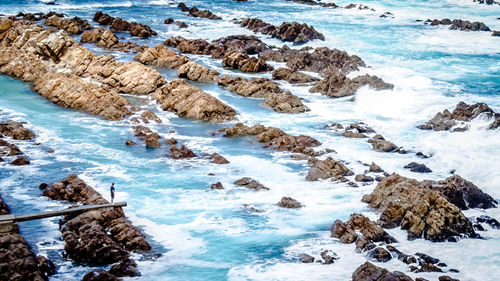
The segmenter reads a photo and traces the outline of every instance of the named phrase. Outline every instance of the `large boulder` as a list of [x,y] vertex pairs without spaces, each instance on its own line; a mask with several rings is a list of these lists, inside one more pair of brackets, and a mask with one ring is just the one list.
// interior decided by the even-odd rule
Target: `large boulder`
[[186,78],[189,80],[203,82],[214,82],[218,80],[219,73],[215,70],[211,70],[205,66],[204,66],[192,61],[180,66],[177,72],[178,77],[182,78]]
[[320,160],[315,158],[310,159],[309,162],[312,165],[306,177],[306,181],[315,181],[319,179],[325,179],[330,178],[339,179],[348,176],[354,175],[354,173],[343,164],[339,161],[337,161],[330,157],[328,157],[324,160]]
[[92,26],[85,20],[75,17],[71,19],[68,19],[62,18],[56,15],[52,15],[45,20],[44,24],[47,26],[53,26],[64,30],[71,34],[81,34],[84,30],[88,30],[92,29]]
[[134,57],[134,60],[138,61],[144,64],[156,66],[157,67],[173,69],[174,68],[178,68],[183,65],[189,62],[189,60],[187,57],[178,55],[173,51],[169,49],[163,45],[158,45],[154,48],[145,48]]
[[26,128],[24,128],[22,123],[17,122],[9,120],[0,124],[0,132],[2,135],[10,137],[16,140],[30,140],[34,139],[35,135],[33,132]]
[[365,262],[365,263],[358,267],[352,275],[352,280],[355,281],[413,281],[413,279],[401,272],[397,271],[391,272],[386,269],[378,267],[369,262]]

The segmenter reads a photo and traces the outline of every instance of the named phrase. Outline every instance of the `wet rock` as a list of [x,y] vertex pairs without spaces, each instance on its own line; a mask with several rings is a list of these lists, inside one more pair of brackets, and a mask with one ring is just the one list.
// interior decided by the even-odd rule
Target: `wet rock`
[[151,148],[155,148],[160,146],[161,145],[159,141],[160,140],[160,136],[157,133],[153,132],[155,133],[148,134],[144,137],[143,138],[146,144],[146,147]]
[[216,183],[211,185],[210,188],[213,189],[221,190],[224,189],[224,188],[221,182],[216,182]]
[[143,119],[149,121],[144,123],[147,123],[150,121],[153,121],[157,123],[162,123],[162,121],[156,114],[149,110],[145,110],[141,115],[141,116]]
[[376,247],[368,252],[367,256],[368,260],[375,262],[387,262],[392,259],[392,257],[390,253],[384,248],[380,247]]
[[270,189],[261,184],[257,181],[248,177],[244,177],[244,178],[238,180],[234,182],[235,185],[240,186],[241,186],[258,191],[261,190],[268,190]]
[[272,78],[275,80],[284,80],[292,84],[302,84],[315,82],[320,80],[319,79],[309,75],[296,70],[292,70],[287,68],[279,68],[275,70],[274,70],[272,74]]
[[181,145],[179,149],[176,145],[172,145],[170,149],[171,157],[175,159],[179,159],[192,158],[196,157],[196,155],[194,152],[183,145]]
[[12,164],[10,165],[18,166],[22,166],[31,164],[30,163],[30,162],[27,158],[23,156],[20,156],[18,157],[10,163]]
[[457,279],[455,279],[448,276],[446,275],[442,275],[444,276],[441,276],[437,279],[440,281],[460,281]]
[[359,70],[359,67],[363,67],[367,65],[356,55],[349,56],[346,52],[335,49],[330,49],[326,47],[319,47],[313,50],[309,46],[301,49],[291,49],[286,45],[279,49],[268,49],[260,53],[259,52],[259,57],[265,60],[271,60],[279,62],[286,62],[286,66],[293,70],[309,71],[318,73],[325,77],[335,69],[339,70],[346,73],[352,71]]
[[93,270],[84,275],[82,281],[118,281],[119,279],[107,271],[100,269],[95,269],[97,270]]
[[432,264],[436,264],[439,263],[439,259],[432,257],[426,254],[420,253],[416,253],[415,255],[419,257],[421,259],[426,263]]
[[414,281],[410,277],[399,271],[390,272],[386,269],[378,267],[369,262],[365,262],[364,264],[358,267],[352,275],[352,281],[381,281],[385,280],[398,281]]
[[215,70],[211,70],[205,66],[204,66],[192,61],[190,61],[179,67],[177,74],[179,78],[186,78],[193,81],[206,82],[214,82],[218,80],[219,73]]
[[208,42],[204,40],[200,39],[187,39],[180,36],[172,37],[166,40],[163,44],[177,49],[181,52],[184,53],[196,54],[211,55],[216,47]]
[[315,260],[315,258],[309,255],[304,253],[301,257],[300,260],[303,263],[313,263]]
[[102,48],[117,50],[126,52],[131,51],[138,51],[142,48],[136,44],[131,42],[120,42],[119,38],[109,30],[104,28],[99,28],[87,31],[86,31],[81,35],[80,42],[83,43],[93,43]]
[[423,183],[427,186],[426,187],[437,191],[449,201],[458,207],[462,210],[465,210],[469,208],[479,208],[483,209],[494,208],[497,206],[497,202],[489,195],[485,193],[476,186],[472,182],[468,181],[457,175],[452,176],[440,181],[428,181]]
[[397,242],[396,239],[391,236],[383,229],[374,222],[360,214],[351,214],[351,215],[348,221],[344,222],[337,220],[333,223],[330,230],[331,232],[331,237],[338,238],[340,242],[348,244],[356,242],[356,248],[365,251],[368,245],[374,242],[392,243]]
[[174,22],[177,27],[182,28],[186,28],[189,26],[184,22],[180,21],[176,21]]
[[460,210],[458,207],[451,203],[438,192],[425,187],[421,182],[394,174],[390,176],[383,178],[372,193],[363,196],[362,201],[368,203],[370,207],[378,210],[381,214],[378,223],[381,227],[391,228],[399,226],[403,229],[408,231],[408,238],[413,239],[424,238],[435,242],[448,240],[454,237],[464,235],[472,237],[477,237],[471,223]]
[[164,20],[164,24],[170,24],[174,23],[174,19],[170,17],[171,18],[168,18]]
[[107,14],[99,11],[97,12],[96,12],[93,18],[93,20],[97,22],[101,25],[111,25],[114,19],[114,18]]
[[423,164],[421,164],[414,162],[412,162],[404,166],[405,169],[409,169],[411,172],[420,173],[430,173],[433,171]]
[[327,70],[326,78],[321,81],[309,90],[312,92],[318,92],[329,97],[337,98],[354,95],[355,92],[361,87],[367,85],[376,90],[392,90],[394,86],[392,84],[386,83],[381,79],[376,76],[371,76],[367,74],[363,76],[358,76],[352,79],[348,78],[340,71],[332,67],[328,72]]
[[238,69],[244,72],[249,72],[253,73],[273,70],[273,67],[267,64],[264,60],[253,57],[249,57],[246,53],[235,52],[227,54],[223,59],[222,64],[223,67],[231,69]]
[[125,260],[120,261],[120,263],[114,265],[110,268],[109,273],[117,277],[124,277],[128,276],[129,277],[133,277],[138,276],[137,266],[136,262],[131,259],[123,259]]
[[56,268],[56,267],[52,261],[43,256],[37,256],[36,259],[36,261],[38,265],[39,270],[46,276],[51,276],[57,273]]
[[75,17],[71,19],[66,19],[56,16],[58,15],[54,15],[47,18],[44,23],[47,26],[53,26],[64,30],[71,34],[81,34],[84,30],[88,30],[92,29],[92,26],[85,20]]
[[356,132],[350,131],[346,131],[348,130],[344,131],[341,135],[345,137],[352,138],[365,138],[368,137],[364,134]]
[[265,100],[264,104],[277,112],[292,113],[300,113],[310,110],[302,103],[301,99],[288,92],[283,91],[276,82],[266,78],[254,78],[249,80],[244,78],[238,77],[236,78],[225,75],[218,79],[218,84],[225,87],[229,87],[229,90],[243,96],[255,98],[264,98]]
[[98,22],[101,25],[111,25],[111,32],[121,32],[128,31],[133,36],[139,37],[146,38],[157,35],[157,33],[148,26],[140,23],[134,22],[129,22],[118,17],[114,18],[107,14],[103,13],[99,11],[94,16],[94,21]]
[[302,206],[302,204],[298,201],[290,197],[283,197],[279,203],[278,201],[278,206],[285,208],[294,208],[294,209],[303,207]]
[[323,251],[322,251],[320,255],[323,260],[323,264],[332,264],[336,261],[334,260],[338,260],[338,256],[334,252],[327,250]]
[[440,25],[450,25],[449,29],[451,30],[472,31],[491,31],[489,27],[488,27],[482,22],[472,22],[464,20],[456,19],[452,20],[448,19],[438,20],[436,19],[432,20],[428,19],[425,23],[429,23],[431,26]]
[[375,173],[382,173],[385,171],[382,168],[373,162],[372,162],[369,168],[369,171]]
[[172,139],[165,140],[165,144],[172,145],[174,145],[178,143],[178,141],[174,138],[170,138]]
[[302,24],[295,22],[284,22],[278,27],[265,22],[257,18],[245,18],[241,20],[240,25],[249,29],[255,32],[259,32],[265,34],[270,35],[274,38],[277,38],[283,41],[287,42],[293,42],[299,44],[305,43],[315,39],[323,40],[324,42],[325,39],[323,34],[315,30],[313,26],[310,26],[304,23]]
[[153,98],[157,100],[163,110],[173,111],[182,117],[193,119],[217,122],[227,121],[236,119],[236,113],[233,108],[230,107],[198,88],[190,85],[182,80],[173,80],[155,91]]
[[191,8],[189,8],[182,2],[181,1],[178,5],[179,9],[180,7],[183,12],[188,12],[189,16],[196,17],[205,18],[215,20],[221,20],[222,18],[212,13],[211,11],[207,10],[200,10],[195,6]]
[[251,36],[245,35],[229,35],[231,36],[224,37],[214,40],[211,44],[213,49],[211,52],[212,58],[221,59],[231,53],[243,53],[249,55],[259,54],[261,52],[270,48],[267,44],[262,41],[257,37],[252,35]]
[[34,139],[35,135],[33,132],[26,128],[24,128],[22,123],[17,122],[10,120],[1,123],[0,125],[0,133],[4,135],[12,138],[16,140],[30,140]]
[[173,51],[162,45],[158,45],[154,48],[145,48],[134,57],[134,61],[135,60],[147,65],[152,65],[157,67],[173,69],[171,68],[178,68],[191,61],[187,57],[178,55]]
[[482,215],[474,219],[478,223],[485,223],[489,225],[493,228],[496,229],[500,229],[500,222],[497,220],[491,217],[484,215]]
[[226,158],[221,155],[217,153],[212,153],[209,158],[213,163],[218,164],[228,164],[230,163]]
[[372,182],[375,180],[371,177],[363,174],[359,174],[355,176],[355,181],[360,182]]
[[124,143],[128,146],[133,146],[137,144],[135,142],[131,140],[128,140]]
[[[453,128],[453,131],[462,131],[468,128],[465,123],[470,121],[480,116],[485,116],[491,118],[499,118],[500,114],[495,112],[484,103],[478,103],[471,105],[469,105],[461,101],[452,112],[445,110],[441,113],[437,113],[432,119],[425,123],[416,127],[420,129],[427,130],[442,131],[449,130]],[[498,121],[494,121],[490,127],[490,129],[495,129],[494,123]],[[462,127],[458,127],[459,124]]]
[[388,141],[381,139],[376,139],[374,138],[367,141],[372,144],[373,149],[380,152],[396,152],[399,150],[397,146],[394,144]]
[[337,161],[330,157],[328,157],[324,160],[320,160],[313,158],[309,160],[311,167],[306,177],[306,181],[314,181],[320,179],[332,178],[337,178],[354,175],[354,173],[343,164],[339,161]]

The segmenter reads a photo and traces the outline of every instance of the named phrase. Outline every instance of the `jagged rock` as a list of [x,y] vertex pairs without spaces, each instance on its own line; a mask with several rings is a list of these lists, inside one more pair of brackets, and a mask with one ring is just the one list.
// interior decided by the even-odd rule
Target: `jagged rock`
[[485,223],[489,225],[493,228],[496,229],[500,229],[500,222],[497,220],[491,217],[484,215],[478,216],[480,217],[475,218],[476,223],[475,227],[478,223]]
[[408,231],[408,239],[414,239],[423,238],[433,241],[443,241],[451,239],[456,236],[464,235],[472,237],[476,236],[471,223],[460,210],[458,207],[451,203],[438,192],[425,187],[423,183],[394,174],[390,176],[383,178],[372,193],[363,196],[362,201],[368,203],[370,207],[374,208],[381,212],[378,224],[384,227],[391,228],[399,226],[403,229]]
[[315,260],[315,258],[309,255],[304,253],[301,257],[300,260],[303,263],[313,263]]
[[213,163],[218,164],[228,164],[230,163],[226,158],[221,155],[217,153],[212,153],[209,158]]
[[36,259],[37,264],[40,271],[47,276],[51,276],[55,274],[57,272],[55,264],[50,260],[43,256],[37,256]]
[[82,30],[87,30],[92,29],[92,26],[85,20],[75,17],[71,19],[65,19],[60,17],[56,15],[52,15],[45,20],[44,24],[47,26],[53,26],[64,30],[71,34],[80,34],[84,31]]
[[276,80],[284,80],[290,83],[295,84],[302,84],[315,82],[320,80],[319,79],[309,75],[296,70],[292,70],[287,68],[279,68],[275,70],[274,70],[272,74],[273,79]]
[[189,62],[189,60],[187,57],[178,55],[173,51],[169,49],[163,45],[158,45],[154,48],[145,48],[134,57],[134,61],[135,60],[147,65],[151,65],[163,68],[178,68],[185,64]]
[[390,142],[383,139],[377,139],[373,138],[367,141],[372,144],[373,149],[380,152],[398,152],[398,147],[394,144]]
[[386,269],[378,267],[369,262],[365,262],[364,264],[358,267],[352,275],[352,281],[410,281],[414,281],[410,277],[399,271],[390,272]]
[[136,262],[131,259],[125,259],[114,265],[110,268],[109,273],[117,277],[126,277],[124,276],[133,277],[138,276],[137,266]]
[[356,248],[362,250],[366,250],[371,243],[376,242],[392,243],[397,242],[396,239],[391,236],[383,229],[374,222],[360,214],[351,214],[351,215],[348,221],[344,222],[337,220],[333,223],[330,230],[331,232],[331,237],[338,238],[343,243],[356,243]]
[[278,27],[265,22],[257,18],[245,18],[241,20],[240,25],[249,29],[255,32],[259,32],[265,34],[271,35],[273,38],[277,38],[283,41],[293,42],[300,44],[305,43],[314,39],[319,39],[324,41],[325,39],[323,34],[315,30],[314,27],[308,25],[304,23],[300,24],[296,22],[284,22]]
[[180,36],[172,37],[166,40],[163,44],[177,49],[181,52],[184,53],[196,54],[211,55],[216,47],[208,42],[204,40],[200,39],[187,39]]
[[191,158],[196,157],[196,154],[194,152],[183,145],[179,148],[177,146],[173,145],[172,144],[170,149],[171,157],[175,159],[180,159]]
[[375,173],[382,173],[385,171],[382,168],[373,162],[372,162],[369,168],[369,171]]
[[259,53],[259,57],[265,60],[271,60],[279,62],[286,62],[286,66],[293,70],[309,71],[318,73],[325,77],[327,77],[329,73],[333,71],[332,69],[337,69],[343,72],[347,72],[359,70],[359,67],[366,67],[365,63],[356,55],[349,56],[346,52],[335,49],[330,49],[326,47],[318,47],[311,52],[312,48],[306,47],[298,50],[296,49],[291,49],[286,45],[277,50],[269,49]]
[[151,36],[155,36],[158,34],[148,26],[140,23],[134,22],[129,22],[120,18],[120,17],[115,18],[105,13],[99,11],[95,14],[93,19],[101,25],[111,25],[111,31],[118,32],[129,31],[132,36],[142,37],[143,38],[147,38]]
[[165,140],[165,144],[173,145],[178,143],[178,141],[174,138],[170,138],[172,139]]
[[219,73],[215,70],[211,70],[204,66],[192,61],[189,62],[184,64],[185,65],[180,66],[177,72],[178,77],[182,78],[186,78],[193,81],[206,82],[214,82],[218,80]]
[[310,89],[310,92],[319,92],[324,95],[335,98],[343,97],[353,95],[361,87],[367,85],[376,90],[385,90],[389,89],[392,90],[394,86],[392,84],[386,83],[381,79],[376,76],[371,76],[367,74],[363,76],[358,76],[352,79],[346,77],[346,75],[336,69],[332,68],[332,69],[328,71],[327,77],[318,83]]
[[236,78],[225,75],[218,79],[218,84],[222,86],[229,87],[229,90],[243,96],[255,98],[265,98],[264,104],[268,106],[277,112],[296,113],[304,112],[310,110],[302,103],[301,99],[288,92],[284,92],[277,83],[266,78],[254,78],[249,80],[239,77]]
[[278,206],[285,208],[301,208],[302,206],[302,204],[298,201],[290,197],[283,197],[279,203],[278,201]]
[[411,172],[422,173],[430,173],[433,171],[423,164],[421,164],[414,162],[412,162],[404,166],[405,169],[409,169]]
[[85,274],[82,280],[83,281],[119,281],[119,279],[107,271],[100,269],[95,269],[97,270],[93,270]]
[[174,111],[181,117],[216,122],[222,122],[236,119],[236,113],[233,108],[230,107],[198,88],[190,85],[182,80],[173,80],[155,91],[152,97],[157,100],[163,110]]
[[375,180],[371,177],[363,174],[359,174],[355,176],[355,181],[360,182],[372,182]]
[[[456,107],[451,114],[446,108],[442,113],[438,113],[430,120],[424,124],[417,126],[419,129],[428,130],[440,131],[449,130],[458,125],[464,125],[464,122],[468,122],[478,117],[484,115],[490,118],[500,118],[500,114],[495,112],[484,103],[478,103],[471,105],[469,105],[463,102],[459,102]],[[467,126],[463,127],[458,127],[453,129],[453,131],[464,131],[469,127]],[[498,127],[494,124],[499,121],[495,121],[490,125],[490,129],[494,129]]]
[[258,72],[269,71],[273,70],[273,67],[267,64],[264,60],[253,57],[249,57],[248,54],[244,53],[236,52],[231,52],[233,53],[226,54],[222,62],[222,66],[226,68],[233,69],[238,69],[244,72],[251,72],[253,73]]
[[387,262],[392,259],[392,257],[390,253],[384,248],[380,247],[376,247],[368,252],[367,257],[370,261],[379,262]]
[[110,30],[103,28],[92,29],[94,30],[85,31],[82,35],[80,39],[80,43],[93,43],[100,47],[110,49],[118,50],[127,52],[128,51],[136,51],[142,49],[137,44],[130,42],[120,42],[117,36],[113,34]]
[[263,51],[271,48],[257,37],[252,35],[251,36],[245,35],[230,35],[232,36],[223,37],[215,40],[211,42],[212,48],[211,52],[212,58],[219,59],[224,58],[228,54],[235,52],[240,53],[244,53],[250,55],[258,54]]
[[450,20],[451,19],[436,20],[438,19],[431,20],[429,19],[424,22],[426,23],[430,23],[431,26],[440,25],[450,25],[449,29],[451,30],[472,31],[491,31],[489,27],[488,27],[482,22],[474,22],[466,21],[458,19]]
[[10,163],[12,164],[10,165],[18,166],[22,166],[31,164],[30,163],[30,162],[27,158],[23,156],[20,156],[18,157]]
[[259,182],[248,177],[244,177],[234,182],[234,184],[238,186],[242,186],[247,188],[257,190],[255,191],[264,190],[268,190],[270,189],[266,187],[259,183]]
[[220,190],[225,188],[223,187],[222,183],[218,182],[214,184],[212,184],[210,188],[212,189],[216,189]]
[[195,6],[191,8],[189,8],[182,2],[181,1],[178,5],[179,9],[180,7],[183,12],[188,12],[189,14],[189,16],[196,17],[205,18],[215,20],[221,20],[222,18],[212,13],[211,11],[207,10],[200,10]]
[[11,120],[9,120],[5,122],[1,122],[4,124],[0,124],[0,133],[4,135],[12,138],[16,140],[30,140],[34,139],[35,135],[33,132],[26,128],[24,128],[22,124]]
[[151,111],[149,110],[145,110],[141,115],[142,119],[148,121],[144,123],[148,123],[150,121],[155,121],[157,123],[162,123],[162,120],[155,114]]
[[324,160],[320,160],[313,158],[309,160],[311,167],[306,177],[306,181],[315,181],[319,179],[336,178],[340,178],[342,177],[354,175],[352,171],[348,169],[345,165],[338,161],[337,161],[330,157],[328,157]]
[[323,264],[332,264],[336,261],[334,260],[338,260],[338,256],[334,252],[327,250],[323,251],[322,251],[320,255],[323,260]]
[[97,12],[96,12],[93,18],[93,20],[97,22],[101,25],[111,25],[114,19],[114,18],[107,14],[99,11]]

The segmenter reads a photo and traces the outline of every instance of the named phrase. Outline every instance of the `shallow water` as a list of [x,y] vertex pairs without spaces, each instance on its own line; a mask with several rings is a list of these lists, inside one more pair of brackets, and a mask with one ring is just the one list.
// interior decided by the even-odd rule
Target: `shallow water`
[[[361,212],[375,219],[376,215],[359,199],[374,188],[372,184],[355,189],[344,184],[327,181],[306,182],[307,163],[291,160],[288,153],[266,150],[250,138],[230,139],[212,136],[211,132],[229,124],[216,125],[179,118],[172,113],[160,111],[154,103],[146,98],[126,97],[141,104],[141,109],[152,109],[164,122],[153,126],[164,138],[175,137],[198,154],[219,152],[230,161],[229,165],[213,165],[205,158],[193,160],[173,160],[166,157],[167,148],[149,150],[141,146],[125,147],[125,140],[135,138],[127,122],[111,122],[73,110],[58,107],[31,91],[29,85],[0,75],[0,115],[2,119],[24,120],[37,135],[35,142],[20,142],[19,147],[32,159],[32,164],[24,167],[14,167],[0,163],[0,193],[16,215],[59,208],[64,204],[40,196],[39,183],[59,180],[74,172],[106,196],[110,182],[117,183],[117,201],[127,201],[126,213],[134,223],[143,229],[154,245],[154,250],[163,254],[158,260],[139,260],[140,280],[348,280],[352,273],[366,258],[354,252],[354,245],[343,245],[329,238],[329,227],[335,219],[346,220],[352,212]],[[337,48],[359,56],[371,67],[359,71],[374,74],[395,85],[395,90],[377,92],[367,88],[359,89],[355,98],[332,99],[308,92],[308,88],[282,85],[304,99],[311,112],[297,115],[280,114],[260,106],[263,100],[244,98],[211,84],[196,84],[236,109],[240,121],[279,127],[289,133],[310,135],[320,140],[323,148],[336,149],[335,159],[345,160],[356,174],[368,168],[362,164],[375,162],[388,171],[419,179],[443,179],[453,170],[499,200],[500,196],[500,131],[486,131],[487,120],[474,120],[470,131],[462,133],[420,131],[415,127],[445,108],[452,109],[458,101],[485,102],[496,111],[500,111],[500,41],[488,32],[463,32],[428,26],[415,20],[453,18],[484,21],[492,30],[500,30],[500,5],[486,6],[467,1],[364,1],[377,12],[313,7],[281,0],[239,2],[225,1],[183,1],[188,5],[211,10],[225,19],[221,22],[187,17],[170,1],[58,1],[59,6],[47,6],[41,1],[1,1],[0,14],[57,10],[90,20],[97,10],[150,25],[159,35],[150,39],[131,39],[138,43],[153,46],[176,34],[191,38],[215,39],[226,35],[254,33],[233,24],[228,20],[247,16],[258,17],[274,24],[294,20],[311,24],[326,37],[325,41],[313,41],[306,45]],[[409,253],[420,251],[439,258],[460,274],[445,273],[461,280],[496,280],[500,262],[500,231],[491,229],[482,234],[486,240],[466,239],[459,242],[434,244],[426,241],[407,241],[405,232],[396,229],[389,232],[401,241],[396,247]],[[73,264],[61,254],[63,246],[56,219],[20,224],[21,231],[37,253],[46,254],[59,265],[59,273],[50,280],[79,280],[89,268]],[[419,159],[412,153],[403,155],[374,152],[365,140],[348,139],[321,128],[327,123],[364,121],[396,145],[434,155],[428,159]],[[303,252],[316,256],[325,249],[333,250],[341,257],[334,265],[304,264],[296,261]],[[272,190],[263,192],[254,192],[231,184],[243,176],[253,177]],[[440,274],[413,274],[398,260],[379,266],[435,281]],[[282,196],[291,196],[306,205],[299,210],[282,209],[276,205]],[[434,173],[423,175],[409,172],[402,167],[412,161],[426,164]],[[236,73],[220,68],[220,62],[207,57],[189,56],[225,74]],[[183,30],[162,24],[166,17],[184,21],[191,26]],[[488,214],[500,220],[499,209],[484,211],[468,211],[467,215]],[[209,185],[221,181],[226,190],[210,191]],[[115,53],[118,59],[126,61],[133,59],[130,54]],[[282,42],[256,34],[268,43],[279,46]],[[394,13],[394,19],[378,18],[385,10]],[[175,72],[161,70],[167,79],[175,79]],[[251,212],[244,204],[253,205],[259,212]],[[85,45],[98,53],[105,52],[91,45]],[[347,5],[350,1],[338,1],[337,5]]]

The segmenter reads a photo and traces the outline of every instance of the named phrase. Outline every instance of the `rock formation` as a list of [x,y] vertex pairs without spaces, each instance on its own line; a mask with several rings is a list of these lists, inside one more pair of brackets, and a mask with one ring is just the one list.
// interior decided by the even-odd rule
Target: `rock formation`
[[296,70],[292,70],[287,68],[279,68],[275,70],[274,70],[272,74],[273,79],[276,80],[284,80],[292,84],[303,84],[315,82],[319,81],[319,79],[315,77],[309,75]]
[[103,48],[122,51],[126,52],[131,51],[137,51],[141,50],[141,47],[134,43],[128,42],[120,42],[118,38],[114,33],[107,29],[103,28],[97,28],[92,30],[86,31],[81,35],[80,42],[83,43],[94,43],[98,46]]
[[449,29],[451,30],[472,31],[491,31],[489,27],[487,26],[482,22],[473,22],[457,19],[452,20],[448,19],[438,20],[437,19],[431,20],[429,19],[424,22],[428,23],[432,26],[439,25],[450,25]]
[[383,281],[387,280],[396,281],[413,281],[413,279],[401,272],[397,271],[391,272],[386,269],[378,267],[369,262],[365,262],[364,264],[358,267],[352,275],[352,281]]
[[119,17],[115,18],[105,13],[99,12],[95,13],[93,20],[97,22],[101,25],[111,25],[111,32],[119,32],[128,31],[133,36],[141,37],[146,38],[157,35],[157,33],[148,26],[143,24],[134,22],[130,22],[123,20]]
[[240,25],[249,29],[255,32],[264,33],[262,34],[270,35],[274,38],[277,38],[283,41],[288,42],[293,42],[299,44],[303,44],[315,39],[323,40],[324,42],[325,39],[323,34],[315,30],[313,26],[310,26],[304,23],[302,24],[295,22],[284,22],[278,27],[271,24],[265,22],[257,18],[245,18],[241,20]]
[[221,20],[222,18],[212,13],[211,11],[207,10],[200,10],[195,6],[191,7],[193,8],[189,8],[182,2],[180,2],[177,7],[181,9],[184,12],[188,12],[188,15],[193,17],[197,17],[210,19],[215,20]]

